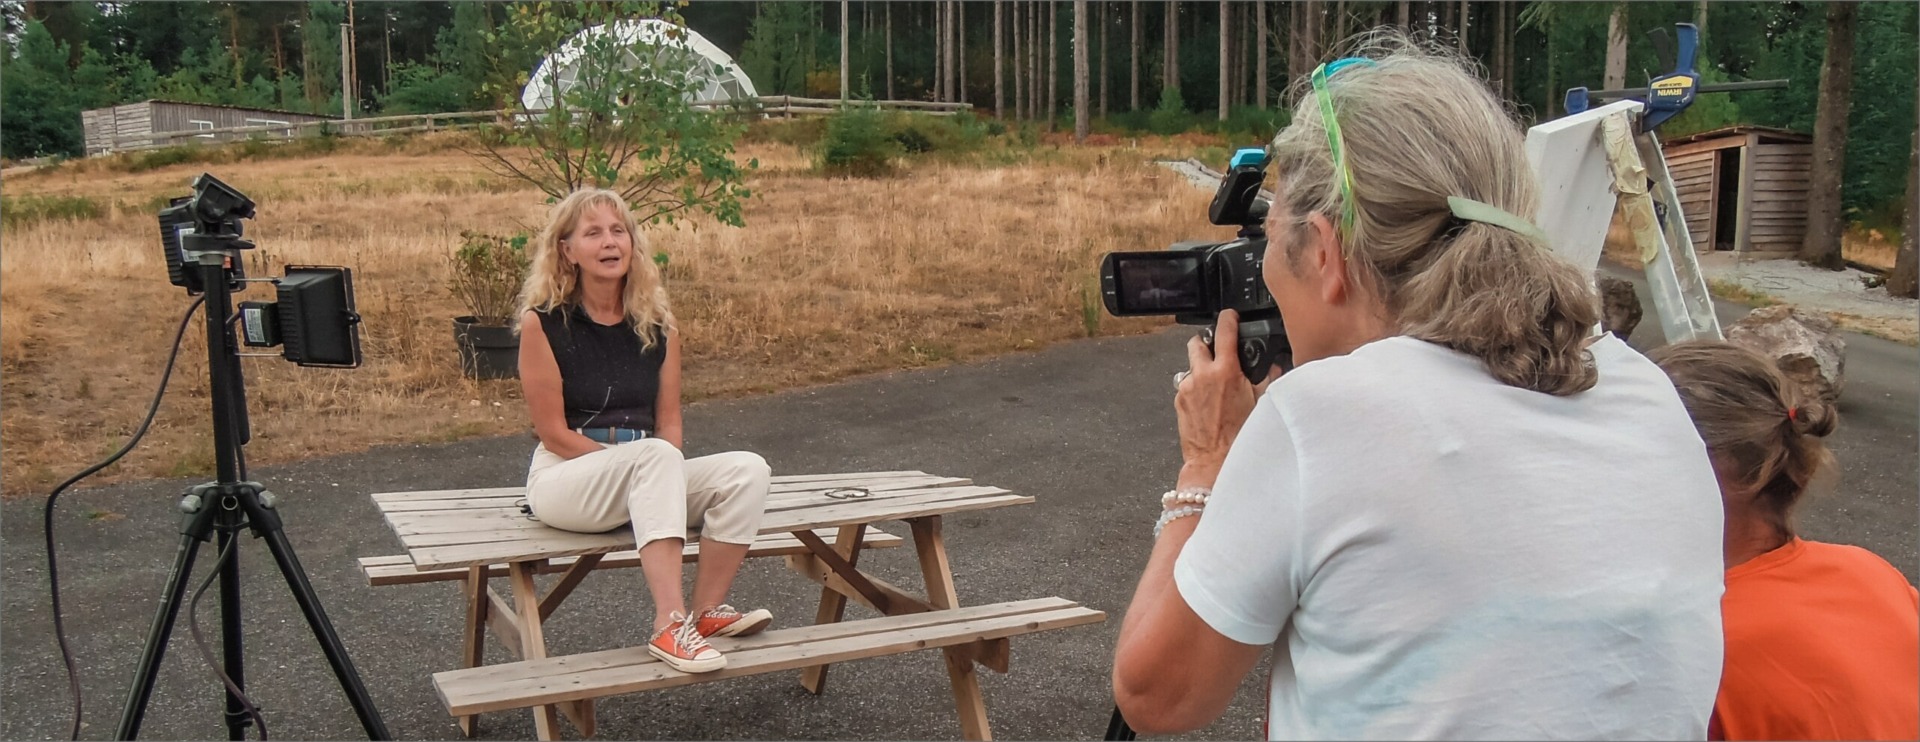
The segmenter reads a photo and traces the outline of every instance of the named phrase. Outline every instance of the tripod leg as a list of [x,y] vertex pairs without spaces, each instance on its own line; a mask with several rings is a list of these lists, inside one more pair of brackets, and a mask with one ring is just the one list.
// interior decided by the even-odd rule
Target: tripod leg
[[1135,734],[1122,715],[1120,710],[1116,707],[1113,712],[1108,730],[1104,739],[1109,741],[1128,742],[1135,739]]
[[167,583],[165,595],[151,628],[115,735],[118,740],[131,740],[136,738],[176,618],[186,591],[201,538],[196,533],[196,524],[203,520],[210,520],[213,507],[203,507],[184,531]]
[[243,497],[242,501],[257,536],[264,537],[304,616],[370,740],[387,740],[392,739],[370,696],[324,610],[282,529],[277,512],[253,497]]
[[[243,642],[240,595],[241,590],[238,553],[234,549],[239,534],[229,528],[223,528],[218,533],[216,541],[219,547],[216,553],[226,555],[218,566],[221,595],[222,646],[223,668],[234,688],[245,690]],[[231,689],[224,689],[226,697],[225,720],[230,740],[237,742],[246,739],[246,730],[251,724],[251,718],[241,700]]]

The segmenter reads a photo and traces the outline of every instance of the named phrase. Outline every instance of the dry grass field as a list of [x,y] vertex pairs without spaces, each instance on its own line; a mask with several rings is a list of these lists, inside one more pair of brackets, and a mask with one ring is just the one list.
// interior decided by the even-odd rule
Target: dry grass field
[[[261,247],[249,256],[249,276],[278,275],[288,263],[353,267],[367,363],[357,370],[305,369],[273,358],[245,361],[254,439],[247,458],[255,464],[408,443],[527,431],[516,381],[466,381],[459,372],[450,319],[463,313],[446,287],[447,261],[463,229],[505,233],[538,227],[546,208],[539,192],[490,178],[467,156],[445,146],[348,145],[327,156],[171,166],[140,172],[89,162],[6,178],[3,198],[12,203],[0,259],[0,491],[9,496],[37,494],[124,444],[151,400],[175,328],[190,299],[166,282],[152,211],[168,196],[184,194],[192,177],[207,170],[257,199],[260,214],[246,232]],[[759,159],[743,229],[702,222],[648,232],[671,256],[669,283],[686,339],[689,399],[757,394],[883,370],[923,366],[1036,348],[1073,337],[1149,331],[1166,320],[1117,321],[1100,310],[1094,280],[1099,254],[1113,249],[1156,249],[1178,239],[1231,236],[1203,220],[1209,195],[1151,163],[1155,152],[1121,147],[1034,150],[993,165],[917,160],[896,177],[868,180],[831,179],[812,173],[806,154],[788,145],[744,145],[740,156]],[[197,320],[190,328],[167,398],[146,441],[120,464],[89,481],[210,474],[212,456],[203,329]],[[258,284],[241,299],[272,296]]]

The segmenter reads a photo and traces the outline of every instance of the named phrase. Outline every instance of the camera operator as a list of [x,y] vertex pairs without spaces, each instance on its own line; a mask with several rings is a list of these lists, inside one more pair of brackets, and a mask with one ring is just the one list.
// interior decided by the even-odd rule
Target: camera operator
[[[1297,367],[1260,390],[1249,385],[1233,356],[1194,340],[1174,398],[1184,462],[1155,531],[1156,542],[1120,632],[1112,677],[1117,705],[1133,729],[1154,734],[1199,729],[1218,717],[1270,644],[1274,650],[1266,714],[1269,738],[1704,738],[1720,672],[1721,512],[1713,470],[1672,385],[1655,366],[1614,336],[1589,337],[1599,318],[1596,298],[1579,272],[1556,257],[1530,221],[1539,197],[1515,121],[1461,58],[1392,35],[1370,42],[1366,54],[1317,69],[1271,151],[1277,182],[1263,276],[1280,310]],[[1237,316],[1220,316],[1214,348],[1235,348]]]
[[[770,467],[752,452],[730,452],[688,459],[682,455],[680,342],[659,270],[624,201],[612,190],[578,190],[556,205],[535,246],[521,299],[520,372],[538,444],[528,474],[529,508],[547,525],[578,532],[604,532],[631,522],[655,611],[650,653],[683,673],[723,669],[727,659],[707,643],[706,637],[747,635],[765,629],[773,617],[763,609],[743,613],[722,602],[758,531],[770,485]],[[682,549],[688,527],[703,528],[691,615],[682,594]]]

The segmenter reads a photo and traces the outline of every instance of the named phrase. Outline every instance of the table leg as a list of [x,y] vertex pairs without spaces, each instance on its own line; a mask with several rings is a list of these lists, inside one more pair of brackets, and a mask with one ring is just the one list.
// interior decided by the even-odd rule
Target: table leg
[[[840,527],[836,538],[835,549],[850,565],[856,565],[865,528],[864,523]],[[836,623],[842,619],[846,602],[846,596],[830,588],[823,588],[820,603],[816,613],[816,625]],[[828,665],[818,665],[803,669],[801,683],[808,692],[816,695],[823,692]]]
[[[467,609],[464,637],[465,643],[462,668],[472,668],[481,665],[483,661],[488,614],[490,603],[487,585],[487,566],[470,567],[465,582]],[[471,738],[477,735],[477,715],[458,716],[458,725],[464,737]]]
[[[521,641],[524,659],[531,660],[545,658],[547,654],[542,631],[542,619],[539,596],[534,582],[532,564],[527,562],[513,562],[510,566],[510,573],[521,634]],[[558,721],[556,707],[551,704],[533,707],[538,739],[544,742],[558,739]]]
[[[951,609],[960,606],[946,550],[939,515],[909,520],[913,538],[928,596],[928,601],[937,609]],[[968,740],[992,740],[991,732],[973,661],[974,653],[970,647],[948,647],[943,650],[964,738]]]

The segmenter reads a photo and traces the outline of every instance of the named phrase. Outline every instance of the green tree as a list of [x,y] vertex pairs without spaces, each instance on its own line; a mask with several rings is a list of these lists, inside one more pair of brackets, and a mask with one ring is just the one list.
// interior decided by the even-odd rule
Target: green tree
[[395,64],[390,73],[391,81],[386,92],[379,97],[382,111],[393,114],[483,110],[490,104],[483,92],[494,67],[489,55],[487,39],[493,32],[490,14],[492,6],[487,3],[469,2],[455,5],[451,23],[436,33],[435,50],[426,62],[402,62]]
[[491,98],[511,100],[514,112],[506,123],[484,131],[469,152],[496,174],[530,183],[556,199],[587,186],[610,188],[620,193],[643,223],[673,222],[688,212],[708,213],[724,224],[742,225],[741,206],[750,195],[744,184],[744,170],[731,156],[744,127],[729,121],[724,114],[694,108],[692,98],[705,84],[691,73],[706,60],[686,46],[683,36],[649,44],[631,44],[613,33],[579,34],[584,29],[629,19],[656,18],[679,25],[678,15],[651,2],[570,5],[541,2],[514,6],[497,38],[508,37],[512,43],[557,50],[564,44],[577,51],[569,71],[574,81],[559,85],[560,67],[548,60],[539,71],[549,77],[556,99],[544,110],[530,109],[516,93],[528,82],[528,72],[489,84]]
[[306,15],[300,27],[304,97],[309,112],[339,111],[341,62],[339,25],[345,21],[344,8],[338,3],[325,0],[308,2]]
[[747,38],[743,46],[739,63],[762,95],[805,95],[807,74],[814,70],[817,50],[822,40],[820,9],[813,3],[761,3],[760,13],[751,21]]
[[82,145],[78,123],[80,109],[72,88],[72,72],[68,67],[70,48],[56,39],[39,20],[27,20],[16,46],[5,49],[4,63],[0,65],[0,155],[11,158],[56,154],[78,154]]

